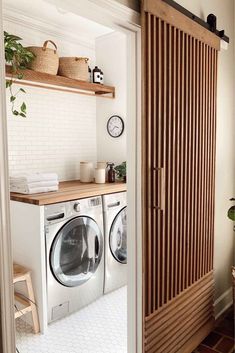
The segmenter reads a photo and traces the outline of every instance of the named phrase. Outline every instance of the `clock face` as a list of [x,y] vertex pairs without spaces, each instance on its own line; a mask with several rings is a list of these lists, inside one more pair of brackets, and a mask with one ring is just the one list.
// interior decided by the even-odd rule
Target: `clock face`
[[118,115],[114,115],[110,117],[107,123],[107,128],[109,135],[115,138],[121,136],[124,130],[124,123],[121,117],[117,116]]

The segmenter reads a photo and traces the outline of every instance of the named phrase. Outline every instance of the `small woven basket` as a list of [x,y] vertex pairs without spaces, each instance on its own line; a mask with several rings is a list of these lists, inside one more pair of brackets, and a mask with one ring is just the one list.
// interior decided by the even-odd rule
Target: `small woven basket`
[[80,57],[60,57],[59,60],[59,71],[58,73],[59,75],[74,79],[85,81],[88,81],[89,77],[88,70],[88,58]]
[[[35,54],[35,58],[28,66],[28,68],[32,69],[32,70],[44,73],[55,75],[57,74],[59,65],[59,58],[57,52],[57,48],[56,44],[52,41],[50,40],[46,40],[48,41],[45,41],[42,47],[39,47],[33,46],[26,48],[30,51],[34,54]],[[47,48],[47,46],[49,42],[56,48],[54,49]]]

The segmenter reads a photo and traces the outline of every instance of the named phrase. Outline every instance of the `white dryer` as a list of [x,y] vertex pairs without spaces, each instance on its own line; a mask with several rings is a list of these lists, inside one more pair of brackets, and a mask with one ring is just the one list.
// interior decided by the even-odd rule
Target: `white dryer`
[[105,266],[104,289],[104,293],[107,293],[127,284],[127,207],[126,192],[104,195],[103,198],[104,225],[105,247]]
[[83,307],[103,295],[104,275],[103,236],[103,218],[102,201],[101,196],[97,197],[49,205],[45,207],[45,232],[46,242],[47,276],[48,318],[48,322],[56,320],[66,315]]

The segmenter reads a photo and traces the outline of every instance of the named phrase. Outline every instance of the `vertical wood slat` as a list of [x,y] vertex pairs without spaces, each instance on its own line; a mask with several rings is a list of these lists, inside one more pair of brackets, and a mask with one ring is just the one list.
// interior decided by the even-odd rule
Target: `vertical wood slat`
[[191,125],[190,136],[191,146],[190,150],[191,158],[190,165],[191,163],[191,172],[190,176],[191,180],[191,185],[190,192],[191,198],[190,211],[191,209],[190,216],[191,222],[189,242],[190,240],[190,270],[189,285],[192,285],[194,282],[194,277],[193,273],[194,269],[193,267],[194,261],[194,247],[195,231],[194,227],[195,223],[194,215],[195,203],[195,196],[194,192],[195,180],[195,148],[194,150],[195,145],[194,141],[195,137],[195,130],[194,126],[195,122],[194,116],[195,117],[194,105],[195,99],[195,70],[194,72],[195,64],[195,39],[192,37],[190,37],[190,86],[189,84],[190,90],[190,117]]
[[196,257],[197,247],[197,235],[196,237],[197,231],[197,199],[196,195],[197,189],[197,132],[198,134],[197,127],[197,103],[198,85],[197,78],[198,74],[197,67],[198,63],[197,58],[197,41],[194,37],[192,45],[193,47],[193,52],[192,54],[193,60],[192,64],[193,68],[193,78],[192,83],[193,91],[193,95],[192,99],[193,103],[193,108],[192,112],[193,122],[192,134],[193,138],[193,163],[193,178],[192,182],[193,186],[193,197],[192,201],[193,205],[193,242],[192,265],[192,283],[196,282],[196,271],[197,261]]
[[[180,175],[182,182],[180,186],[180,228],[179,232],[180,240],[180,276],[179,284],[180,284],[179,292],[182,292],[184,288],[183,289],[184,275],[185,262],[184,249],[184,231],[183,227],[184,221],[183,200],[184,192],[183,194],[184,176],[184,171],[183,162],[180,163],[181,167]],[[184,110],[184,97],[185,93],[184,88],[184,78],[185,74],[184,67],[184,62],[185,40],[185,36],[183,32],[181,32],[181,64],[180,62],[181,68],[181,82],[180,103],[179,101],[180,107],[180,127],[181,131],[180,142],[180,160],[183,161],[184,157],[183,136],[184,138],[184,122],[183,118],[185,113]]]
[[[157,51],[156,55],[158,56],[158,74],[156,82],[157,86],[157,90],[158,108],[157,116],[158,122],[158,131],[156,144],[158,149],[157,150],[158,152],[157,159],[158,164],[162,169],[163,165],[162,163],[161,146],[163,142],[161,131],[162,133],[162,98],[161,100],[162,94],[162,59],[161,55],[162,39],[161,29],[162,25],[160,19],[157,19],[157,39],[158,45],[156,49]],[[158,286],[157,290],[158,296],[156,310],[162,305],[161,284],[162,286],[161,269],[161,250],[162,228],[162,212],[158,212],[158,218],[157,249],[157,265],[158,281],[157,286]],[[158,194],[159,196],[159,191]]]
[[[166,165],[166,161],[167,129],[167,115],[166,111],[167,83],[167,74],[166,76],[167,70],[167,34],[166,36],[167,25],[165,21],[162,21],[162,39],[163,71],[163,78],[162,85],[163,89],[162,104],[163,126],[163,134],[164,132],[163,139],[163,167],[164,169]],[[166,218],[164,217],[163,225],[162,238],[162,266],[161,280],[162,280],[161,286],[162,292],[162,305],[166,303],[166,266],[165,262],[166,258],[166,249],[165,238],[166,227],[165,220]],[[165,199],[167,198],[164,195]]]
[[[151,15],[147,13],[147,29],[148,27],[147,34],[147,52],[149,53],[148,57],[147,74],[147,85],[148,89],[147,102],[147,123],[148,121],[147,130],[148,136],[147,138],[148,144],[147,148],[149,172],[147,182],[148,195],[150,195],[150,200],[147,198],[147,203],[148,209],[151,209],[151,196],[152,196],[151,183],[152,174],[150,171],[152,167],[151,158],[151,135],[152,131],[151,120],[151,88],[152,90],[151,83],[151,58],[152,54],[151,47]],[[147,240],[148,244],[147,261],[148,274],[147,287],[147,311],[149,315],[152,311],[152,270],[151,272],[152,266],[152,257],[151,253],[152,243],[151,238],[152,234],[151,223],[151,219],[152,217],[151,212],[148,212],[148,221],[147,232],[148,236]]]
[[[176,54],[177,56],[176,47],[176,28],[171,26],[172,36],[171,42],[172,48],[172,105],[172,109],[173,131],[173,138],[172,136],[173,141],[172,162],[172,174],[174,174],[172,181],[172,207],[171,211],[177,219],[176,195],[176,191],[177,165],[177,157],[176,150],[177,152],[176,141],[177,128],[176,113],[176,77],[177,73],[176,66]],[[174,298],[177,294],[175,290],[175,284],[176,278],[175,268],[177,268],[177,263],[175,254],[176,254],[177,243],[176,236],[176,230],[174,227],[172,221],[172,226],[171,233],[172,231],[171,258],[171,267],[170,271],[171,275],[170,291],[170,299]]]
[[[209,118],[210,134],[210,159],[213,160],[213,152],[214,148],[213,141],[213,129],[214,111],[215,107],[214,102],[214,90],[213,83],[215,79],[213,72],[214,68],[214,55],[213,48],[210,48],[210,52],[212,65],[211,64],[210,71],[210,95],[212,98],[210,101],[210,114]],[[210,234],[209,241],[209,250],[208,254],[209,258],[209,263],[208,265],[209,269],[212,268],[213,264],[213,253],[212,236],[213,228],[212,223],[210,223],[209,234]],[[209,190],[209,195],[210,199],[209,206],[209,218],[214,217],[212,216],[213,210],[213,183],[210,183]],[[210,178],[213,178],[213,164],[211,161],[210,166],[210,170],[209,172]]]
[[188,126],[187,133],[187,152],[188,150],[187,157],[187,184],[186,195],[187,201],[186,205],[188,211],[187,214],[187,224],[186,231],[187,235],[186,242],[186,253],[187,257],[186,266],[187,269],[186,274],[186,280],[185,289],[190,285],[191,271],[191,260],[190,258],[191,254],[190,249],[191,251],[191,241],[192,233],[191,229],[192,223],[191,213],[192,203],[191,198],[192,200],[192,182],[191,184],[192,179],[191,172],[192,154],[191,147],[192,143],[191,136],[191,128],[192,122],[191,111],[192,97],[191,99],[192,91],[191,83],[192,79],[192,65],[191,67],[192,53],[191,36],[187,36],[187,49],[186,53],[187,57],[187,68],[188,76],[186,86],[187,84],[188,97],[186,97],[187,113]]
[[[144,39],[146,47],[145,89],[145,135],[146,141],[144,150],[146,163],[145,178],[147,195],[144,196],[146,211],[144,245],[144,318],[155,318],[161,310],[166,311],[170,303],[185,294],[187,290],[213,270],[213,238],[215,147],[216,85],[217,50],[149,13],[145,13],[146,31]],[[193,328],[207,327],[212,318],[211,310],[206,311],[206,305],[201,302],[202,313],[198,317],[198,325],[189,319],[191,329],[185,327],[173,341],[170,326],[166,337],[162,333],[158,338],[154,331],[151,332],[151,340],[144,328],[144,352],[159,352],[164,348],[166,352],[177,352],[178,347],[185,345],[186,336],[193,333]],[[165,176],[165,194],[161,192]],[[177,330],[177,324],[171,327]]]
[[204,230],[205,234],[204,236],[205,240],[205,248],[204,253],[205,251],[204,268],[203,275],[205,275],[208,271],[207,267],[208,253],[208,240],[209,236],[208,221],[208,189],[209,185],[208,172],[208,166],[210,162],[208,158],[208,123],[209,119],[208,114],[209,89],[209,82],[208,78],[209,64],[208,49],[209,49],[208,45],[206,45],[205,60],[205,151],[204,155],[205,161],[205,202],[204,222],[205,226]]
[[202,46],[203,48],[203,60],[202,64],[203,72],[203,90],[202,95],[203,99],[202,103],[203,107],[202,124],[202,177],[202,211],[203,209],[202,216],[202,254],[203,252],[202,261],[202,267],[201,278],[204,274],[205,258],[205,248],[206,238],[207,234],[205,234],[205,215],[206,211],[205,202],[205,192],[206,194],[205,185],[205,166],[206,162],[205,155],[205,147],[206,143],[205,136],[206,130],[205,132],[206,118],[206,101],[207,97],[206,88],[206,61],[205,63],[206,55],[206,45],[204,42]]
[[[208,45],[208,58],[207,60],[208,64],[207,66],[208,70],[207,74],[208,88],[208,95],[207,116],[207,126],[208,124],[207,137],[208,142],[207,157],[208,168],[207,172],[208,176],[209,176],[207,182],[207,191],[208,195],[207,204],[207,219],[209,219],[210,214],[211,200],[210,187],[211,165],[210,154],[211,156],[211,142],[210,144],[211,134],[210,128],[211,120],[211,98],[210,100],[212,90],[211,89],[211,60],[212,58],[211,53],[211,49]],[[207,248],[207,262],[206,271],[207,273],[210,269],[210,240],[212,235],[211,234],[211,222],[208,222],[207,229],[208,236],[207,243],[208,243]]]
[[202,63],[202,46],[200,43],[199,48],[199,68],[200,72],[199,81],[199,102],[198,100],[199,108],[199,132],[198,136],[199,138],[198,145],[199,153],[198,174],[199,181],[198,186],[198,193],[199,205],[198,216],[199,230],[198,234],[199,238],[199,244],[198,251],[199,255],[198,270],[198,280],[201,276],[202,258],[203,257],[202,248],[202,211],[201,207],[202,201],[202,169],[202,165],[200,162],[202,159],[202,136],[201,132],[202,128],[202,120],[203,106],[202,102],[203,98],[202,94],[203,94],[202,86],[203,82]]
[[[170,45],[171,38],[170,29],[170,25],[166,24],[166,42],[167,46],[166,57],[166,98],[165,96],[166,106],[165,108],[166,112],[167,130],[166,147],[166,159],[164,168],[166,171],[166,177],[167,181],[166,186],[166,208],[170,210],[171,208],[171,172],[172,174],[171,165],[171,152],[172,128],[171,95],[171,64],[170,60],[171,56],[171,43]],[[166,249],[165,256],[166,270],[165,274],[166,278],[165,299],[166,304],[170,299],[169,293],[170,289],[170,278],[171,280],[170,271],[170,256],[171,234],[171,219],[168,217],[164,217],[166,223],[165,228]]]
[[[176,90],[177,92],[176,101],[177,99],[176,108],[176,120],[177,124],[176,145],[176,179],[175,181],[177,186],[181,178],[180,177],[180,142],[179,144],[180,138],[180,103],[179,105],[180,100],[181,74],[180,67],[181,45],[181,36],[180,31],[176,28],[177,56],[176,66],[177,78],[177,86]],[[180,246],[181,246],[179,233],[180,229],[180,191],[179,187],[175,187],[175,195],[176,205],[175,216],[177,221],[175,231],[176,229],[176,240],[175,263],[175,296],[179,295],[180,290],[179,286],[180,280],[180,262],[181,264],[180,257]]]
[[[199,127],[200,105],[200,76],[200,42],[196,39],[195,47],[196,55],[196,68],[195,66],[196,74],[196,95],[195,100],[196,98],[195,105],[195,132],[194,130],[195,138],[195,190],[194,188],[195,196],[198,192],[199,188]],[[198,218],[200,214],[199,197],[195,197],[195,235],[195,251],[194,255],[195,259],[194,261],[195,265],[195,269],[194,276],[196,282],[199,278],[199,270],[198,272],[199,266],[200,253],[199,244],[199,232],[200,230],[199,225]]]
[[[153,239],[152,246],[153,268],[153,301],[152,305],[154,310],[156,309],[157,293],[157,285],[158,281],[157,280],[156,256],[157,248],[156,250],[157,227],[157,219],[158,213],[156,208],[157,200],[157,195],[158,189],[157,191],[156,169],[158,165],[157,154],[157,147],[156,143],[157,137],[157,103],[156,99],[152,99],[153,123],[152,135],[153,141],[152,145],[153,147],[153,167],[155,171],[153,181],[153,207],[154,205],[153,214],[153,219],[152,217],[153,225],[152,229]],[[153,80],[152,87],[153,97],[156,97],[157,91],[156,77],[157,75],[157,64],[156,55],[157,57],[156,48],[156,17],[152,16],[151,21],[152,45],[152,50],[153,50],[151,58],[152,60],[153,76]]]

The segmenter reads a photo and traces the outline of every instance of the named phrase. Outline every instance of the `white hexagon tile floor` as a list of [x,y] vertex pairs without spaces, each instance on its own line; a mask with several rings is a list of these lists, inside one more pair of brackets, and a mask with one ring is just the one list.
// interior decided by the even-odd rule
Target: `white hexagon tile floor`
[[33,334],[31,327],[20,319],[16,319],[16,340],[17,348],[20,353],[127,353],[127,295],[126,286],[111,293],[107,294],[81,310],[49,325],[48,330],[45,334]]

